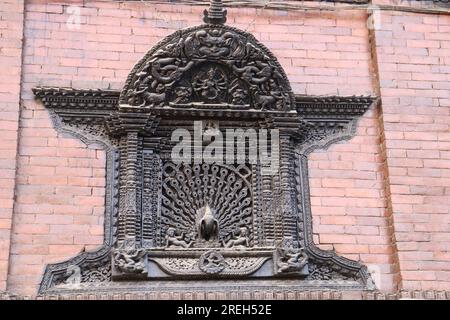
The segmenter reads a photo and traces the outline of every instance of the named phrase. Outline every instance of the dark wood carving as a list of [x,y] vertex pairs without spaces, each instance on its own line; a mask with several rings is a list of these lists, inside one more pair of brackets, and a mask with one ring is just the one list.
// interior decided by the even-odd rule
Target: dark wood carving
[[[372,288],[372,283],[364,265],[316,248],[313,241],[307,165],[307,155],[317,148],[324,148],[337,141],[350,138],[354,133],[356,121],[375,101],[373,97],[317,97],[294,95],[286,75],[274,56],[250,34],[224,25],[226,14],[219,1],[213,1],[210,9],[205,12],[205,25],[178,31],[150,50],[131,72],[122,92],[39,87],[32,90],[49,110],[58,130],[70,133],[88,143],[100,143],[107,151],[107,190],[104,246],[95,252],[86,252],[66,262],[47,266],[39,292],[121,289],[126,290],[131,280],[142,282],[142,291],[154,281],[199,279],[223,281],[227,279],[268,279],[281,282],[288,278],[297,280],[306,287]],[[197,119],[220,131],[232,128],[279,129],[279,165],[275,174],[267,175],[264,163],[248,161],[232,164],[199,162],[176,164],[170,157],[172,130],[183,128],[192,133]]]

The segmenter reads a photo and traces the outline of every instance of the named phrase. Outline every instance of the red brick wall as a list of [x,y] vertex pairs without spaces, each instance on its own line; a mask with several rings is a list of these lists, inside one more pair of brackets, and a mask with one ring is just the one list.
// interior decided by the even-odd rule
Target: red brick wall
[[379,63],[379,73],[383,112],[382,123],[385,139],[389,183],[388,188],[390,195],[403,289],[424,290],[435,289],[450,290],[450,114],[450,15],[432,15],[386,12],[381,15],[380,30],[376,31],[376,51]]
[[385,176],[383,171],[378,122],[378,110],[371,110],[359,122],[356,136],[349,141],[337,144],[324,151],[317,151],[310,156],[310,182],[313,219],[313,229],[315,236],[315,242],[324,249],[335,249],[337,253],[352,259],[364,262],[369,268],[378,287],[384,291],[392,291],[397,289],[398,275],[395,256],[395,249],[391,239],[392,233],[386,211],[387,203],[384,188],[384,182]]
[[19,109],[21,81],[22,49],[23,23],[23,1],[11,0],[0,2],[0,63],[1,67],[0,78],[0,197],[0,290],[5,290],[8,270],[8,263],[10,251],[10,239],[12,216],[14,203],[13,199],[14,195],[15,176],[18,136]]
[[[448,39],[425,38],[425,30],[412,14],[412,30],[402,31],[402,26],[408,21],[395,21],[389,13],[383,13],[382,29],[374,33],[376,42],[370,41],[366,11],[320,12],[303,12],[244,9],[230,9],[228,23],[252,33],[274,52],[285,69],[296,93],[319,95],[379,95],[380,86],[384,106],[369,111],[359,122],[356,136],[349,141],[337,144],[325,151],[319,149],[310,156],[310,178],[315,239],[320,246],[369,265],[378,287],[384,291],[393,291],[400,287],[424,289],[449,289],[448,252],[449,165],[445,161],[449,156],[449,82]],[[46,4],[39,0],[30,0],[26,3],[23,57],[22,102],[17,169],[14,174],[17,140],[17,129],[12,128],[12,144],[5,146],[15,153],[7,153],[8,159],[0,158],[0,179],[7,179],[10,187],[1,190],[0,199],[0,237],[10,252],[0,254],[0,281],[5,282],[9,256],[8,290],[24,294],[35,294],[46,264],[66,260],[84,248],[93,249],[103,242],[105,153],[95,146],[87,146],[77,139],[56,133],[48,112],[32,95],[31,88],[38,85],[120,89],[133,65],[154,45],[165,36],[181,28],[200,24],[203,8],[180,5],[157,5],[147,2],[120,3],[116,1],[88,1],[80,8],[79,27],[70,23],[78,20],[70,5]],[[418,15],[428,25],[438,30],[426,37],[444,37],[448,30],[448,17],[432,22],[434,16]],[[408,31],[420,34],[430,43],[398,39]],[[17,119],[19,95],[15,90],[10,96],[13,120]],[[411,81],[402,77],[419,74],[434,78]],[[416,65],[415,55],[424,57],[428,63]],[[3,163],[13,175],[3,178]],[[14,202],[12,236],[9,226]],[[420,46],[431,46],[425,55]],[[11,84],[9,76],[8,86],[0,85],[0,93]],[[12,55],[19,61],[16,67],[20,70],[20,55]],[[17,91],[20,83],[20,71],[17,75]],[[400,257],[401,283],[397,258]],[[379,81],[373,76],[379,68]],[[395,246],[393,221],[397,242]],[[16,182],[13,201],[14,177]],[[431,89],[419,87],[432,85]]]

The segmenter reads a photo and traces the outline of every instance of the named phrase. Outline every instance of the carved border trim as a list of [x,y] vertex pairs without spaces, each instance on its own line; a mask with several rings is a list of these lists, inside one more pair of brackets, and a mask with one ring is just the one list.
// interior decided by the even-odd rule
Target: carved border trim
[[63,88],[55,87],[37,87],[32,89],[34,95],[42,101],[46,107],[50,109],[54,108],[71,109],[81,109],[86,111],[94,109],[97,110],[113,110],[117,108],[118,98],[121,92],[116,90],[86,89]]
[[[318,116],[331,121],[339,122],[345,127],[338,132],[327,136],[323,139],[313,139],[296,150],[297,162],[296,173],[298,179],[299,211],[303,218],[304,238],[303,240],[307,253],[314,259],[324,262],[332,262],[343,268],[343,271],[347,270],[357,272],[367,290],[374,290],[375,286],[367,270],[366,266],[358,262],[337,255],[335,251],[325,251],[318,248],[315,244],[313,238],[312,216],[310,198],[308,159],[309,154],[318,149],[326,149],[333,144],[339,141],[350,140],[355,134],[359,117],[363,114],[370,108],[378,104],[379,100],[372,97],[322,97],[318,98],[310,97],[302,97],[297,99],[297,108],[306,111],[314,110],[314,112],[300,112],[300,114]],[[341,119],[343,113],[346,119]],[[334,113],[338,117],[333,117]],[[324,113],[325,110],[330,113]]]
[[[82,110],[84,115],[86,111],[101,110],[106,112],[92,113],[98,116],[106,116],[110,115],[110,111],[114,111],[118,110],[119,98],[121,91],[115,90],[102,90],[65,88],[53,87],[35,87],[33,92],[37,98],[41,99],[47,109],[57,109],[59,114],[63,109],[69,111]],[[295,101],[298,114],[304,118],[310,119],[314,118],[339,119],[343,118],[352,119],[356,116],[361,116],[377,98],[370,96],[321,96],[301,95],[295,94]],[[260,46],[268,51],[261,43]],[[164,39],[160,42],[168,42]],[[138,63],[135,68],[140,64]]]
[[450,300],[450,291],[429,290],[425,291],[413,290],[404,290],[392,293],[386,293],[377,291],[373,292],[357,292],[354,296],[352,292],[345,292],[337,290],[324,290],[300,291],[293,289],[279,289],[267,291],[265,290],[252,291],[246,290],[232,291],[220,290],[204,292],[188,292],[176,290],[172,291],[165,290],[160,292],[123,292],[67,293],[54,294],[50,293],[44,295],[30,296],[23,296],[7,292],[0,292],[0,300],[102,300],[106,299],[111,300],[177,300],[214,299],[218,300],[225,299],[237,299],[242,300],[246,299],[259,300],[343,300],[347,299],[378,300]]
[[[79,266],[85,263],[95,262],[109,257],[111,248],[114,243],[114,239],[115,227],[118,214],[118,168],[119,152],[117,147],[114,142],[100,135],[96,136],[75,127],[65,124],[59,115],[57,110],[49,109],[51,119],[55,129],[60,134],[66,134],[79,139],[87,145],[94,144],[100,145],[106,153],[106,183],[104,233],[104,244],[95,251],[91,252],[83,252],[68,260],[58,263],[47,265],[37,293],[41,294],[52,287],[53,279],[55,275],[65,272],[70,266],[75,265]],[[77,100],[77,98],[72,99]]]

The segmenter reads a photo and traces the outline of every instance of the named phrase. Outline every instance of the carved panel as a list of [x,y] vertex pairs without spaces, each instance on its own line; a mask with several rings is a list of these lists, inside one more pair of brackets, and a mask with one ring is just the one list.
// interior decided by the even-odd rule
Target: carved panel
[[[217,164],[177,165],[169,162],[163,166],[162,200],[161,219],[161,232],[165,235],[168,242],[166,245],[170,247],[183,242],[190,247],[203,247],[207,246],[222,247],[230,247],[241,238],[248,240],[241,245],[251,246],[253,237],[252,220],[251,169],[245,166],[240,166],[236,168]],[[209,218],[204,210],[207,205],[211,209],[212,217],[217,223],[218,230],[217,239],[210,243],[201,236],[201,224]],[[177,235],[169,235],[170,231],[174,232],[176,229]]]
[[281,67],[271,53],[252,36],[234,28],[221,25],[207,25],[200,27],[191,28],[176,33],[162,42],[152,50],[137,64],[129,78],[121,96],[120,103],[147,108],[168,105],[175,107],[218,108],[276,110],[282,111],[291,110],[294,106],[293,97],[288,80]]
[[159,213],[161,182],[161,161],[157,155],[151,150],[143,150],[142,171],[142,226],[142,247],[147,248],[161,246],[161,239],[158,225],[159,217]]

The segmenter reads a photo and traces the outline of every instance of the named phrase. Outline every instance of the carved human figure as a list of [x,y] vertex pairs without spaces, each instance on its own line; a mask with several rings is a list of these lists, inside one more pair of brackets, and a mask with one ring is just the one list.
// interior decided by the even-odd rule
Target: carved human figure
[[251,89],[253,96],[255,104],[258,107],[262,110],[269,110],[274,109],[281,110],[285,110],[287,106],[286,103],[286,95],[276,83],[272,78],[268,83],[265,90],[267,93],[262,92],[258,86],[252,86]]
[[308,260],[307,256],[301,248],[285,247],[277,247],[278,252],[277,271],[279,273],[300,271],[306,264]]
[[176,247],[187,248],[192,246],[193,242],[191,239],[188,243],[186,240],[186,238],[184,234],[177,236],[175,228],[171,227],[167,229],[167,230],[165,238],[166,240],[166,247]]
[[275,82],[276,81],[272,79],[269,81],[270,95],[275,98],[276,109],[279,110],[284,110],[286,107],[286,102],[287,98],[285,93],[281,90],[280,91],[280,86]]
[[125,273],[144,273],[146,269],[144,260],[145,252],[142,248],[138,248],[136,245],[136,239],[132,236],[126,236],[123,242],[119,246],[119,248],[115,251],[113,255],[114,261],[116,268]]
[[193,87],[196,92],[200,97],[209,101],[217,99],[221,93],[227,89],[227,82],[224,74],[217,68],[211,67],[205,72],[200,72],[194,76],[193,81]]
[[226,268],[227,264],[223,256],[223,255],[218,252],[213,250],[214,251],[209,251],[205,253],[200,257],[198,265],[199,265],[200,270],[201,270],[206,273],[213,274],[221,272],[222,270]]
[[204,267],[207,269],[208,268],[212,268],[217,266],[221,264],[222,262],[222,258],[216,255],[211,255],[205,258],[205,263]]
[[247,94],[246,90],[245,90],[241,88],[237,88],[233,90],[231,94],[232,98],[232,104],[235,105],[242,105],[246,104]]
[[226,242],[223,243],[225,248],[233,248],[231,247],[237,248],[235,247],[242,248],[249,247],[249,240],[248,235],[249,237],[249,231],[247,227],[240,227],[239,230],[238,234],[237,234],[231,239],[228,242],[224,243]]

